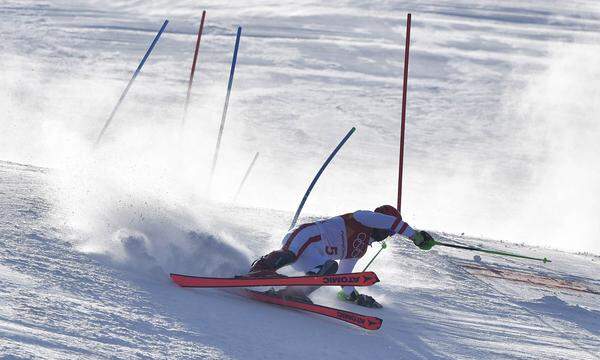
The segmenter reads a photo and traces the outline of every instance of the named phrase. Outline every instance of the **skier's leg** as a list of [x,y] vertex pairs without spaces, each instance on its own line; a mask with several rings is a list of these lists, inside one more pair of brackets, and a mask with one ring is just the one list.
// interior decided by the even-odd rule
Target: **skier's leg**
[[306,272],[306,275],[322,276],[335,274],[337,272],[338,268],[338,263],[334,260],[329,259],[329,260],[324,261],[326,262],[321,265],[316,266],[310,271]]
[[270,275],[275,273],[275,271],[282,267],[293,263],[297,258],[301,256],[307,246],[311,244],[317,236],[320,241],[318,229],[314,224],[304,224],[288,232],[282,242],[283,246],[281,250],[277,250],[270,253],[253,262],[250,269],[250,273],[254,275]]
[[330,266],[324,266],[331,258],[325,253],[324,244],[321,242],[315,242],[305,248],[300,257],[298,257],[296,262],[292,265],[295,270],[302,272],[308,275],[314,275],[319,273],[323,275],[329,274],[331,264],[333,263],[338,264],[334,261],[329,262]]
[[297,258],[301,258],[304,252],[310,245],[321,241],[321,238],[319,228],[313,223],[306,223],[308,224],[303,224],[293,229],[286,234],[282,241],[282,250],[290,250],[295,254]]
[[[319,244],[315,244],[305,249],[302,256],[292,265],[296,270],[304,272],[306,275],[319,276],[334,274],[337,272],[338,266],[337,262],[324,255],[323,247]],[[313,292],[319,288],[319,286],[295,286],[291,287],[287,287],[278,293],[284,296],[287,296],[296,300],[304,300],[309,301],[308,296]]]
[[[322,276],[335,274],[338,269],[338,263],[334,260],[328,259],[321,265],[317,266],[310,271],[305,274],[309,275]],[[304,288],[304,295],[308,296],[309,295],[321,286],[311,286]]]

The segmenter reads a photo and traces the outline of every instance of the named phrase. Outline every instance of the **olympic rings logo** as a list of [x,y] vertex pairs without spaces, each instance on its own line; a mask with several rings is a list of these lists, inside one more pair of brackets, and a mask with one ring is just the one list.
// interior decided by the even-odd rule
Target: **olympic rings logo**
[[357,257],[363,253],[366,248],[367,244],[368,245],[367,241],[367,237],[366,233],[360,232],[354,240],[353,243],[353,250],[351,254],[352,259],[353,258]]

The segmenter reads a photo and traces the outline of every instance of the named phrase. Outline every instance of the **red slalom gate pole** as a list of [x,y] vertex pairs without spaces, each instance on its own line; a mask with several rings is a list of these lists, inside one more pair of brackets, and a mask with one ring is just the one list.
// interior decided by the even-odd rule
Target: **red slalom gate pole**
[[405,50],[404,65],[403,88],[402,104],[401,127],[400,148],[399,165],[397,209],[401,211],[402,194],[403,172],[404,144],[405,131],[406,109],[407,92],[408,74],[409,55],[411,20],[411,15],[410,12],[407,16],[406,31],[406,37]]
[[184,109],[184,114],[182,120],[182,126],[185,125],[191,93],[195,71],[199,50],[204,24],[206,12],[205,9],[202,13],[202,15],[198,33],[196,42],[194,55],[190,75],[188,86],[186,99]]

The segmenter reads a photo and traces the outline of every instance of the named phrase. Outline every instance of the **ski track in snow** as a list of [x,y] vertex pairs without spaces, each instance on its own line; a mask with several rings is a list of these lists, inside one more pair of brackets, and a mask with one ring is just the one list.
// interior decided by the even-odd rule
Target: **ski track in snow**
[[[490,178],[511,179],[511,183],[493,182],[483,189],[496,189],[483,200],[496,202],[514,187],[529,189],[528,164],[537,161],[543,152],[515,156],[505,142],[507,133],[516,144],[526,135],[509,126],[490,129],[504,105],[503,92],[497,85],[508,76],[516,79],[509,86],[525,86],[519,76],[541,70],[550,48],[574,40],[593,43],[600,28],[600,13],[593,2],[575,1],[570,9],[563,9],[564,2],[480,2],[377,2],[349,1],[342,4],[302,1],[291,4],[254,2],[241,8],[222,1],[209,3],[197,90],[192,116],[219,118],[235,26],[245,26],[226,142],[237,149],[224,153],[223,161],[238,159],[236,152],[256,151],[256,144],[273,144],[261,157],[272,163],[249,180],[244,207],[203,205],[205,209],[187,212],[158,203],[125,198],[118,206],[94,196],[73,199],[78,206],[65,208],[55,179],[65,175],[61,171],[0,161],[0,357],[46,358],[359,359],[463,359],[504,358],[533,359],[600,359],[600,296],[474,276],[459,264],[472,261],[471,253],[438,248],[425,254],[407,242],[394,240],[373,267],[383,281],[365,291],[383,302],[383,310],[363,309],[336,302],[334,289],[319,289],[315,302],[384,318],[383,328],[376,332],[362,331],[334,320],[250,301],[224,291],[179,289],[168,280],[168,272],[223,276],[243,270],[254,259],[277,245],[291,214],[264,207],[287,208],[296,202],[321,158],[349,127],[357,125],[360,130],[335,164],[337,175],[324,176],[306,212],[334,213],[369,205],[348,197],[343,189],[354,188],[365,193],[380,189],[377,200],[394,197],[394,175],[387,164],[396,162],[395,148],[371,142],[374,137],[386,144],[397,144],[397,135],[388,129],[400,112],[403,19],[407,11],[414,12],[410,112],[417,121],[407,146],[409,175],[429,170],[431,178],[446,175],[464,159]],[[92,139],[136,63],[165,16],[172,22],[109,131],[109,141],[119,142],[119,134],[153,123],[161,131],[178,119],[200,9],[194,1],[111,1],[44,1],[37,3],[10,0],[0,4],[3,73],[18,92],[9,93],[8,118],[27,124],[30,118],[50,118],[40,132],[51,131],[56,118],[70,119],[66,131],[85,127],[84,137]],[[437,233],[443,239],[553,259],[548,265],[481,255],[486,264],[600,286],[598,256]],[[45,143],[33,128],[24,127],[32,143],[21,149],[4,136],[0,148],[3,159],[44,164]],[[414,194],[428,194],[431,183],[417,176],[408,184],[407,201],[411,219],[445,230],[444,217],[413,205],[428,203]],[[87,233],[71,222],[79,214],[111,223],[107,234],[99,224]],[[374,162],[368,189],[354,167],[357,162]],[[216,173],[220,190],[233,187],[240,175]],[[451,204],[465,198],[439,189]],[[272,181],[272,168],[293,170]],[[213,134],[217,124],[207,124],[199,129]],[[489,159],[509,158],[488,168]],[[79,95],[90,92],[83,110]],[[480,213],[475,210],[462,216],[475,219]],[[79,79],[98,85],[92,91]],[[268,182],[267,192],[259,184],[261,180]],[[81,191],[95,194],[93,185]],[[186,163],[203,163],[193,156]],[[450,213],[441,203],[439,214]],[[450,130],[437,131],[445,123]]]

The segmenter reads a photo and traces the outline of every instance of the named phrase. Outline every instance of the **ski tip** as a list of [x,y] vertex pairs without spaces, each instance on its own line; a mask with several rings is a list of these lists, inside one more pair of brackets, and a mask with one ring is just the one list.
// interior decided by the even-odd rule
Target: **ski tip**
[[365,285],[372,285],[378,282],[380,282],[380,280],[376,274],[376,273],[369,271],[370,272],[365,272],[363,275],[363,277]]
[[365,319],[363,327],[368,330],[377,330],[381,328],[383,321],[382,319],[375,317],[369,317]]
[[380,280],[377,275],[377,274],[373,272],[372,274],[374,277],[375,278],[374,283],[380,282]]
[[170,274],[170,279],[176,284],[181,287],[186,287],[185,283],[182,278],[185,276],[181,274],[171,273]]

